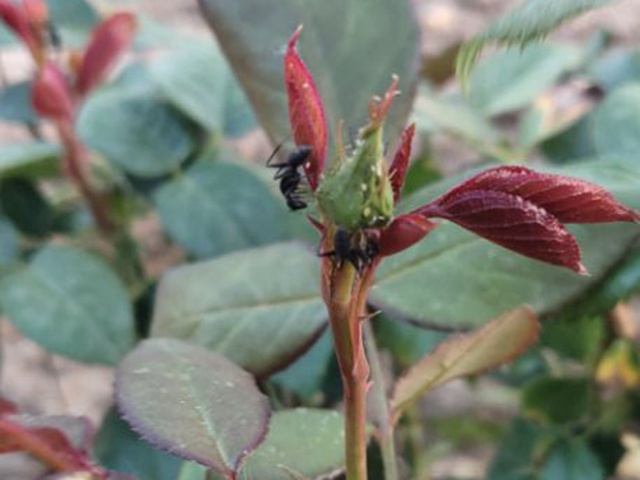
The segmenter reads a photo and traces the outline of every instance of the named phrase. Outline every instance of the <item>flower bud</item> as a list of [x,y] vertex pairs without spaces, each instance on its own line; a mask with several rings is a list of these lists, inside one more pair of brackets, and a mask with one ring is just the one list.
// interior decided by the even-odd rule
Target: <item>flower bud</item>
[[48,62],[43,67],[34,81],[32,88],[32,103],[34,108],[38,114],[45,118],[56,120],[67,121],[72,119],[74,108],[67,82],[64,76],[54,63]]
[[131,13],[117,13],[101,23],[94,31],[79,67],[76,82],[76,90],[81,95],[86,95],[89,91],[97,86],[105,79],[116,62],[132,43],[137,26],[135,18]]
[[324,214],[336,224],[349,231],[372,228],[384,227],[391,219],[394,205],[393,190],[384,156],[383,123],[391,106],[393,97],[397,94],[397,77],[395,77],[383,99],[373,99],[370,108],[370,123],[360,130],[355,150],[352,155],[345,158],[338,158],[336,164],[325,174],[325,178],[317,192],[318,203]]

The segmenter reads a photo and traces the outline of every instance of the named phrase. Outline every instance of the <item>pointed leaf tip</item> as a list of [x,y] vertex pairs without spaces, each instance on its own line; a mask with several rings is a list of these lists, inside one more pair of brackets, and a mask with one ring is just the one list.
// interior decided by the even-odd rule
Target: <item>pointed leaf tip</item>
[[400,199],[405,180],[411,154],[412,142],[415,132],[415,123],[413,123],[402,132],[400,144],[395,154],[389,170],[390,178],[394,195],[394,202],[396,202]]
[[465,334],[453,336],[439,344],[433,351],[424,357],[399,379],[394,388],[391,403],[394,419],[397,420],[401,411],[422,395],[456,378],[479,374],[514,360],[538,340],[540,323],[530,306],[525,305],[504,313],[484,326]]
[[297,44],[302,29],[301,25],[289,39],[284,59],[284,73],[285,87],[288,99],[289,117],[295,143],[298,146],[310,146],[312,150],[308,161],[303,165],[311,188],[315,190],[318,184],[318,179],[324,168],[327,140],[327,129],[323,103],[312,76],[307,66],[298,54]]

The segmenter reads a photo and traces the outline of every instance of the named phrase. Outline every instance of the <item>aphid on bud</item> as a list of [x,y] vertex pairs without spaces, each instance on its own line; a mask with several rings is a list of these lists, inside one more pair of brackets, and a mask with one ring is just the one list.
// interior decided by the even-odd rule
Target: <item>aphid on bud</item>
[[303,179],[303,174],[300,170],[307,158],[311,152],[311,147],[307,146],[300,146],[298,149],[291,153],[285,162],[277,163],[271,163],[271,160],[275,157],[281,146],[280,144],[274,151],[267,161],[267,167],[277,169],[274,179],[280,181],[280,191],[285,198],[288,206],[293,211],[303,209],[307,207],[307,203],[303,199],[299,188]]
[[370,265],[378,253],[378,245],[376,240],[370,235],[363,231],[357,232],[353,234],[342,228],[338,228],[334,236],[334,250],[320,254],[320,256],[331,256],[335,264],[338,268],[342,266],[345,261],[349,261],[354,267],[361,274],[364,269]]

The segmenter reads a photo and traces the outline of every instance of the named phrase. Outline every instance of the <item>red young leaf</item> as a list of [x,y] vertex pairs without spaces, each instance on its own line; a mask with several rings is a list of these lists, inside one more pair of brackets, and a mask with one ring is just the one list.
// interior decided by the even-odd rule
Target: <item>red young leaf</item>
[[14,31],[14,33],[22,39],[33,52],[37,47],[37,41],[30,27],[29,21],[27,17],[27,13],[22,7],[22,5],[15,4],[9,0],[0,0],[0,17],[9,28]]
[[32,103],[34,108],[41,116],[55,120],[63,120],[67,121],[72,119],[74,107],[70,95],[66,79],[63,74],[54,63],[48,62],[43,67],[34,81],[32,88]]
[[117,61],[132,43],[137,26],[136,18],[131,14],[121,12],[113,15],[101,23],[94,31],[87,47],[80,65],[76,82],[76,89],[80,95],[84,95],[103,81]]
[[308,146],[313,149],[304,167],[311,189],[316,190],[318,179],[324,168],[327,142],[327,130],[323,103],[310,72],[298,53],[296,46],[301,30],[300,26],[289,40],[284,60],[284,79],[288,99],[290,123],[292,128],[294,140],[297,146]]
[[401,138],[401,142],[396,152],[390,167],[389,172],[394,195],[394,203],[399,200],[404,183],[411,153],[411,147],[412,141],[415,131],[415,124],[413,123],[403,131]]
[[504,166],[490,169],[477,175],[450,191],[447,195],[455,196],[462,192],[474,190],[490,190],[513,194],[526,200],[544,209],[563,223],[601,223],[623,221],[640,221],[639,214],[621,204],[607,191],[601,187],[592,183],[570,177],[536,172],[527,168],[518,166]]
[[439,224],[430,221],[418,214],[406,214],[395,218],[388,227],[381,232],[379,243],[379,253],[383,256],[389,256],[395,254],[412,246],[423,238]]
[[447,219],[499,245],[531,258],[568,268],[580,274],[586,274],[586,270],[581,263],[579,247],[574,237],[562,225],[559,221],[548,212],[529,201],[515,195],[499,191],[485,190],[466,190],[457,188],[413,213],[419,213],[427,217],[438,217]]

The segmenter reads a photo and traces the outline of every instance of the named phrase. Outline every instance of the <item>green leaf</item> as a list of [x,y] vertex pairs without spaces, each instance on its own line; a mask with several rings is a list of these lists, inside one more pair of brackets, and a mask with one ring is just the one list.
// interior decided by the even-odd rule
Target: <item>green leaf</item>
[[566,423],[580,420],[587,414],[592,400],[591,386],[589,380],[584,378],[563,378],[541,377],[527,385],[522,391],[522,408],[529,415],[542,420],[554,423]]
[[552,349],[566,357],[586,362],[596,353],[599,348],[605,332],[603,321],[600,317],[584,317],[571,321],[563,321],[560,319],[555,319],[546,323],[541,336],[541,344]]
[[318,478],[333,474],[344,467],[344,417],[334,411],[299,408],[277,412],[273,415],[266,440],[247,461],[240,474],[240,480],[291,480],[292,476],[287,470],[297,472],[309,478]]
[[81,361],[114,364],[132,347],[134,340],[133,316],[127,293],[119,278],[99,259],[78,249],[68,247],[48,246],[37,253],[28,265],[0,279],[0,301],[4,311],[24,334],[49,350]]
[[607,97],[594,114],[593,123],[593,132],[596,148],[600,155],[610,155],[627,156],[631,158],[636,158],[640,149],[640,82],[634,82],[615,91]]
[[442,341],[449,335],[445,332],[422,328],[405,321],[388,317],[385,313],[381,313],[372,324],[376,334],[376,338],[379,348],[389,350],[397,364],[402,368],[408,368],[415,363],[426,354],[430,352]]
[[144,341],[122,361],[116,375],[116,397],[120,411],[133,428],[151,443],[176,455],[215,468],[227,476],[237,471],[247,455],[261,443],[266,435],[270,414],[268,399],[259,391],[250,375],[222,356],[185,342],[172,339],[150,339]]
[[613,268],[594,288],[588,290],[583,296],[559,314],[560,320],[578,320],[585,317],[591,317],[607,313],[620,301],[626,299],[640,290],[640,245],[636,244],[620,263]]
[[[518,256],[469,233],[451,224],[444,223],[419,244],[400,254],[385,259],[378,272],[378,279],[371,296],[372,302],[381,309],[390,308],[404,316],[426,325],[435,325],[445,328],[468,328],[482,324],[504,311],[525,303],[532,305],[537,314],[544,314],[553,311],[580,295],[602,278],[624,255],[640,233],[637,225],[624,224],[570,227],[582,249],[584,261],[591,275],[587,277],[579,276],[563,269]],[[556,169],[552,172],[573,176],[597,183],[608,189],[624,203],[634,208],[640,208],[640,171],[631,165],[620,162],[585,162],[571,168]],[[413,194],[404,205],[404,211],[428,202],[457,179],[450,179]]]
[[140,438],[119,415],[115,410],[111,409],[107,414],[96,436],[94,443],[95,453],[101,465],[111,470],[131,474],[142,479],[165,480],[175,480],[182,462],[177,457],[166,454],[158,450],[147,442]]
[[155,192],[154,199],[164,225],[171,237],[190,254],[200,258],[208,258],[236,250],[268,244],[285,239],[288,223],[286,214],[264,183],[247,168],[229,163],[201,161],[170,182],[164,184]]
[[0,219],[0,273],[2,268],[14,262],[18,257],[20,250],[18,233],[12,225],[7,221],[3,219]]
[[244,134],[256,125],[251,109],[227,63],[216,45],[212,42],[201,42],[201,44],[190,44],[188,47],[173,51],[152,64],[151,74],[159,89],[175,107],[208,131],[221,132],[236,136]]
[[192,341],[224,355],[254,374],[262,376],[285,367],[310,346],[326,323],[325,307],[320,297],[318,258],[298,243],[284,243],[230,254],[213,260],[183,266],[171,271],[162,278],[158,291],[152,328],[152,336],[171,337]]
[[396,382],[391,401],[392,414],[397,418],[402,411],[419,397],[453,379],[480,373],[512,360],[532,345],[537,339],[540,328],[539,322],[529,307],[523,307],[506,313],[475,331],[449,339],[439,344],[434,351],[424,357]]
[[607,477],[598,459],[594,453],[583,440],[565,440],[557,443],[548,454],[543,465],[542,465],[539,477],[540,480],[601,480]]
[[525,0],[510,12],[496,21],[487,29],[468,42],[461,48],[456,61],[456,72],[463,83],[467,82],[471,71],[484,47],[489,44],[495,44],[519,47],[523,47],[532,42],[540,40],[565,21],[575,17],[584,12],[607,3],[611,0]]
[[622,50],[614,50],[601,57],[597,61],[590,65],[587,72],[591,81],[609,93],[628,83],[640,81],[640,51],[635,51],[629,52]]
[[176,170],[195,146],[189,123],[151,91],[137,88],[112,88],[93,95],[82,110],[77,124],[81,138],[90,148],[94,149],[128,173],[144,177],[158,176]]
[[592,111],[571,125],[566,129],[547,139],[539,146],[547,159],[552,163],[563,164],[573,163],[587,159],[594,158],[597,154],[594,135],[594,115]]
[[61,150],[59,146],[47,143],[39,142],[34,143],[16,144],[11,144],[0,146],[0,179],[12,177],[29,177],[33,178],[37,177],[50,175],[57,172],[58,161]]
[[215,477],[208,476],[207,468],[204,466],[194,462],[186,461],[183,463],[178,476],[175,480],[218,480],[219,477],[215,476]]
[[536,480],[534,461],[537,448],[544,435],[543,430],[533,422],[517,417],[512,423],[510,431],[501,444],[498,451],[491,464],[487,476],[487,480]]
[[0,92],[0,119],[11,122],[24,123],[30,123],[34,124],[38,122],[39,118],[32,108],[31,99],[31,81],[26,81],[13,84],[6,87]]
[[271,380],[297,395],[305,400],[309,400],[321,390],[323,381],[327,375],[329,364],[334,354],[331,333],[327,330],[313,346],[308,351],[285,370],[273,376]]
[[510,50],[496,53],[481,63],[474,71],[470,79],[470,100],[480,111],[488,115],[496,115],[516,110],[527,105],[551,86],[564,74],[578,64],[582,56],[578,49],[565,46],[544,44],[529,46],[521,50]]
[[314,76],[325,105],[329,132],[334,133],[338,121],[344,120],[347,128],[359,128],[367,121],[369,100],[372,95],[381,95],[389,86],[392,74],[399,74],[402,95],[396,99],[387,127],[390,139],[395,139],[405,124],[411,105],[418,76],[417,68],[419,64],[418,31],[413,11],[408,1],[370,0],[365,9],[359,0],[295,1],[266,2],[255,0],[232,2],[225,0],[200,0],[206,18],[218,37],[221,46],[253,105],[260,122],[272,138],[278,142],[291,137],[283,78],[283,58],[281,54],[288,39],[301,23],[304,27],[300,41],[300,52]]
[[58,30],[61,37],[62,44],[67,47],[80,47],[84,45],[93,27],[99,22],[100,18],[96,10],[85,0],[47,0],[50,15],[50,19],[54,27]]
[[55,212],[53,208],[32,182],[25,179],[18,178],[14,179],[7,179],[0,182],[0,207],[5,214],[22,233],[35,237],[44,237],[51,232],[55,218]]
[[463,97],[455,96],[439,96],[425,88],[421,88],[414,108],[413,119],[420,130],[432,133],[443,131],[464,139],[472,145],[481,146],[488,146],[499,143],[501,139],[500,134],[482,114]]

